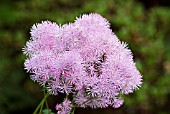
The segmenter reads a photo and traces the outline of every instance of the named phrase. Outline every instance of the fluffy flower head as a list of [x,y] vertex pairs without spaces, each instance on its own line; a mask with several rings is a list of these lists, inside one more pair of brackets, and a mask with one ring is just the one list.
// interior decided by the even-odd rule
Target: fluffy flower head
[[[126,43],[120,41],[110,28],[109,22],[99,14],[85,14],[80,17],[76,19],[74,23],[71,23],[60,26],[53,22],[47,21],[33,25],[31,29],[31,39],[26,43],[26,47],[24,49],[24,54],[28,55],[28,57],[24,64],[26,70],[32,74],[31,79],[48,88],[48,92],[53,95],[57,95],[59,93],[64,93],[68,95],[72,93],[75,98],[74,103],[81,107],[104,108],[110,106],[117,108],[123,104],[123,100],[120,96],[120,94],[128,94],[139,88],[142,83],[142,77],[137,69],[133,60],[133,56],[131,50],[128,48]],[[56,106],[56,108],[60,114],[64,114],[70,110],[71,102],[66,98],[63,103]]]

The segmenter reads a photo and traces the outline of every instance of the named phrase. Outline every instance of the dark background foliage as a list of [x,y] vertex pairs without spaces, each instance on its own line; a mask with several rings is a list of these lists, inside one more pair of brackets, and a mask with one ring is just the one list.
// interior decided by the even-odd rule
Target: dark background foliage
[[[138,68],[143,76],[143,83],[141,88],[133,93],[125,96],[125,103],[121,108],[117,109],[110,108],[104,109],[76,109],[76,114],[143,114],[169,114],[170,112],[169,105],[170,107],[170,6],[170,1],[166,0],[5,0],[1,0],[0,5],[0,114],[31,114],[41,100],[43,96],[42,88],[38,84],[33,82],[29,77],[29,75],[24,69],[23,64],[25,57],[22,53],[22,49],[30,36],[29,32],[32,25],[43,20],[48,20],[63,24],[69,22],[73,22],[74,19],[81,14],[95,12],[100,14],[109,20],[112,29],[121,41],[127,42],[134,55],[134,59]],[[48,100],[51,109],[56,112],[54,108],[56,103],[62,101],[62,96],[51,96]]]

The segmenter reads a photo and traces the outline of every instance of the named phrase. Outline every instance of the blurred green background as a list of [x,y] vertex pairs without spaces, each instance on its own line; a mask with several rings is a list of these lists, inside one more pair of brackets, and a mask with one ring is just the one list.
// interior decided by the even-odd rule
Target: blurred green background
[[[63,24],[69,22],[73,22],[74,19],[81,14],[95,12],[100,14],[109,20],[112,29],[121,41],[127,42],[134,55],[134,57],[137,66],[143,76],[143,83],[141,88],[133,93],[126,96],[124,105],[118,109],[109,108],[105,109],[76,109],[75,114],[170,114],[170,1],[166,0],[5,0],[1,0],[0,5],[0,114],[31,114],[39,103],[43,96],[42,88],[36,83],[34,83],[24,69],[23,64],[25,57],[22,53],[22,49],[30,36],[29,32],[32,25],[43,20],[48,20]],[[55,96],[57,97],[51,96],[48,100],[51,109],[56,112],[54,108],[56,103],[61,101],[63,97]]]

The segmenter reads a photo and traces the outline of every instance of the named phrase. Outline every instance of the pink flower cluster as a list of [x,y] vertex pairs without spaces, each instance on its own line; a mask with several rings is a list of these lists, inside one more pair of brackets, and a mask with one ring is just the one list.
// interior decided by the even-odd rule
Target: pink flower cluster
[[71,112],[71,108],[72,106],[71,101],[66,98],[67,99],[63,99],[65,100],[60,104],[57,104],[56,106],[56,110],[58,110],[58,113],[56,114],[69,114],[70,110]]
[[74,97],[74,104],[80,107],[104,108],[110,106],[117,108],[123,104],[123,99],[119,96],[122,94],[126,94],[131,93],[141,85],[142,77],[135,65],[132,54],[131,50],[127,48],[127,44],[119,41],[119,40],[110,28],[109,22],[104,18],[98,14],[85,14],[80,17],[76,19],[74,23],[71,23],[60,26],[53,22],[48,21],[44,21],[41,23],[33,25],[31,31],[31,39],[26,43],[26,47],[24,48],[24,52],[28,57],[25,63],[25,69],[31,73],[31,79],[48,88],[48,92],[52,95],[57,95],[59,92],[68,94],[72,93]]

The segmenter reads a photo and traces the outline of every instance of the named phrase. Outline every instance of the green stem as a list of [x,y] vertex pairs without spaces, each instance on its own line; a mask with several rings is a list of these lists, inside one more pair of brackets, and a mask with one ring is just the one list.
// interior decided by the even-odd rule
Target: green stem
[[[39,104],[33,113],[33,114],[37,114],[38,110],[40,109],[40,113],[39,114],[41,113],[43,105],[46,100],[48,97],[50,95],[47,93]],[[41,109],[40,108],[41,108]]]
[[71,102],[72,106],[73,105],[71,109],[70,114],[74,114],[76,106],[74,103],[74,100],[78,92],[77,90],[76,92],[73,96],[73,98]]
[[[48,103],[47,100],[45,100],[46,108],[49,109]],[[44,90],[44,95],[45,97],[46,93]]]
[[43,113],[42,112],[43,106],[44,106],[44,102],[42,102],[39,112],[39,114]]
[[68,96],[70,95],[66,94],[66,98],[68,98]]
[[48,108],[49,110],[49,107],[47,101],[47,99],[45,102],[47,110]]
[[75,108],[74,106],[71,110],[71,113],[69,114],[74,114]]

